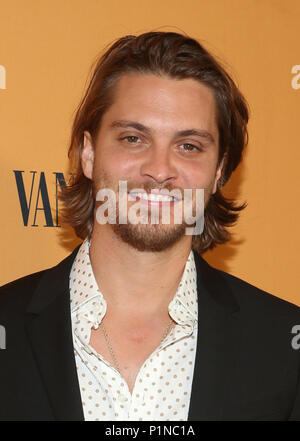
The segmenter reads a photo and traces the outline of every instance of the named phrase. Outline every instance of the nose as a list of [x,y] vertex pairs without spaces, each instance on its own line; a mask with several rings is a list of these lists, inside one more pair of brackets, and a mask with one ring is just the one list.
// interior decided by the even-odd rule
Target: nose
[[178,174],[173,160],[171,152],[167,149],[160,146],[153,146],[149,150],[147,155],[141,167],[140,171],[142,176],[150,178],[160,185],[165,183],[169,183],[175,180],[178,176]]

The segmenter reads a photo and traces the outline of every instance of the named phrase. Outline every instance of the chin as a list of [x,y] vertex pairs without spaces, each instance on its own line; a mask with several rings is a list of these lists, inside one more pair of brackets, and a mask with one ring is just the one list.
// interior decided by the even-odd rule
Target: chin
[[139,251],[150,252],[159,252],[167,250],[179,242],[185,234],[185,230],[186,226],[182,224],[173,226],[167,225],[151,225],[135,224],[137,225],[129,224],[115,224],[111,226],[114,232],[121,240]]

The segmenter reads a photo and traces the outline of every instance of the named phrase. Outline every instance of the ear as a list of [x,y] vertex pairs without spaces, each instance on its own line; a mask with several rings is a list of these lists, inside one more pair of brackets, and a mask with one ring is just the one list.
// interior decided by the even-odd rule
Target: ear
[[94,154],[94,150],[92,138],[89,132],[85,131],[84,132],[84,140],[83,149],[81,155],[81,163],[84,175],[91,180],[93,176]]
[[212,194],[216,193],[217,187],[218,182],[222,175],[222,172],[225,161],[226,154],[225,154],[222,159],[216,171],[215,179]]

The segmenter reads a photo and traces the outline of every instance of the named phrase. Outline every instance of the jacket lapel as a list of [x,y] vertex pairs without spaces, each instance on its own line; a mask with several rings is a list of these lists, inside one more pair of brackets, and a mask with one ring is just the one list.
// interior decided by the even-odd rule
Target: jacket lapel
[[70,309],[69,286],[69,276],[72,264],[79,247],[77,247],[72,254],[55,267],[45,272],[38,285],[26,314],[26,329],[32,349],[53,412],[54,420],[84,420],[73,346]]
[[230,384],[234,370],[239,342],[240,334],[239,316],[238,312],[239,308],[234,296],[221,273],[209,266],[198,254],[194,253],[197,272],[198,312],[198,330],[197,349],[188,420],[192,421],[207,420],[224,420],[229,400]]

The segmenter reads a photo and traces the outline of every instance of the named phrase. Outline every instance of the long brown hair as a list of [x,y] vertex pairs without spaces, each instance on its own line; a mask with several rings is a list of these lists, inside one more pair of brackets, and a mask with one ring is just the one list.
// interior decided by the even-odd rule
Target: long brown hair
[[227,228],[235,223],[241,210],[245,208],[245,204],[238,206],[234,200],[225,198],[220,191],[242,159],[242,152],[248,140],[247,126],[248,118],[248,109],[246,101],[229,75],[220,64],[199,42],[187,36],[172,32],[149,32],[138,36],[129,35],[119,39],[99,58],[84,96],[79,104],[73,123],[69,153],[71,164],[72,181],[61,190],[60,198],[63,202],[62,218],[74,228],[78,237],[83,238],[91,235],[94,219],[94,200],[91,180],[84,176],[80,160],[83,147],[84,131],[88,131],[95,141],[102,117],[112,102],[115,83],[122,75],[133,72],[137,73],[161,75],[176,79],[192,78],[202,83],[211,89],[215,96],[217,112],[217,122],[219,133],[219,164],[224,158],[224,164],[216,193],[212,195],[205,210],[204,231],[200,236],[193,236],[193,248],[200,253],[230,239],[230,234]]

